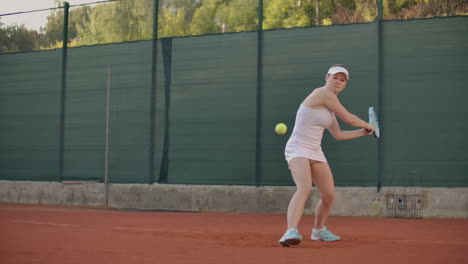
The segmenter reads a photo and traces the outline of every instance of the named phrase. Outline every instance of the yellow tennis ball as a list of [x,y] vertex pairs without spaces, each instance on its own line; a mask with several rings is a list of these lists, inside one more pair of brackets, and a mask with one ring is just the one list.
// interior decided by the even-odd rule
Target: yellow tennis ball
[[275,132],[280,135],[284,135],[287,131],[287,126],[283,123],[278,123],[275,128]]

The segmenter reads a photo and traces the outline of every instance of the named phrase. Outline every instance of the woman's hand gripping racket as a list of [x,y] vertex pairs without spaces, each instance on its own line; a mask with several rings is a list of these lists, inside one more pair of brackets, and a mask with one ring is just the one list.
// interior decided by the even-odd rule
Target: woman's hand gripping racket
[[373,134],[375,138],[379,138],[380,136],[379,121],[378,123],[377,115],[374,109],[375,108],[371,106],[370,108],[369,106],[369,123],[374,125],[375,127],[375,131],[374,129]]

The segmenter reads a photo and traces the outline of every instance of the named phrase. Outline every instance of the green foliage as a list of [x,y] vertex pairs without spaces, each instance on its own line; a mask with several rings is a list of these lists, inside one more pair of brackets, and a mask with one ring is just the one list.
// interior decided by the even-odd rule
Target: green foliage
[[218,33],[222,32],[221,29],[221,25],[217,22],[216,18],[216,14],[218,9],[224,2],[223,0],[205,0],[202,5],[196,10],[191,21],[190,26],[190,31],[193,35],[197,35],[211,33]]
[[377,1],[373,0],[360,0],[355,2],[356,6],[356,11],[361,13],[362,17],[364,21],[373,21],[377,18],[378,14]]
[[84,23],[76,23],[77,35],[79,42],[85,45],[139,40],[144,39],[151,39],[152,35],[152,19],[153,7],[150,0],[140,1],[121,1],[101,4],[82,12],[89,17],[89,22],[84,19],[78,20]]
[[29,30],[23,25],[20,26],[16,25],[4,27],[0,21],[0,53],[6,52],[10,52],[25,51],[34,50],[38,45],[38,41],[39,37],[38,33],[34,30]]
[[62,41],[63,39],[63,29],[64,25],[63,10],[59,9],[58,10],[54,10],[50,12],[52,13],[47,17],[47,22],[44,28],[40,27],[40,33],[42,34],[41,43],[42,46],[47,46],[58,41]]
[[[69,15],[68,43],[75,45],[90,45],[117,42],[151,39],[153,34],[154,8],[154,0],[123,0],[76,7],[71,7]],[[258,0],[159,0],[158,29],[158,38],[228,32],[253,31],[258,29]],[[377,15],[377,0],[263,0],[263,29],[302,27],[321,25],[340,24],[375,21]],[[59,47],[63,37],[63,8],[58,8],[50,12],[46,25],[37,32],[18,25],[5,27],[0,20],[0,52],[7,52],[45,48],[52,48]],[[468,15],[468,2],[464,0],[384,0],[384,19],[407,19],[421,17],[464,15]],[[63,1],[55,0],[55,6],[63,6]]]
[[70,40],[78,38],[78,28],[84,28],[85,26],[86,25],[90,23],[90,16],[91,10],[92,10],[90,6],[80,6],[82,7],[73,8],[70,10],[69,17],[69,29],[68,33],[69,39]]
[[384,15],[385,19],[403,19],[422,18],[438,16],[468,15],[468,0],[384,0]]
[[[62,42],[63,40],[64,16],[63,9],[56,9],[51,11],[50,15],[47,18],[47,22],[44,28],[40,27],[40,46],[43,47],[56,46],[56,42]],[[68,33],[69,41],[73,40],[78,38],[79,33],[77,28],[82,28],[91,21],[89,15],[91,11],[91,6],[83,6],[75,8],[71,8],[69,12]]]
[[227,1],[223,5],[219,7],[216,13],[216,19],[220,24],[223,32],[229,32],[250,31],[257,30],[258,26],[258,0],[233,0],[231,1]]
[[418,3],[417,2],[416,0],[394,0],[392,1],[385,1],[387,4],[387,8],[389,13],[396,13],[400,12],[404,9],[408,8]]
[[3,23],[1,21],[1,16],[0,18],[0,53],[6,51],[7,49],[6,44],[8,36],[3,28]]
[[305,27],[313,25],[315,15],[315,7],[314,9],[315,2],[310,1],[286,0],[270,0],[265,7],[264,16],[263,28],[266,29],[282,28],[301,27]]
[[197,9],[201,7],[204,3],[202,2],[207,0],[158,0],[160,4],[160,8],[165,9],[170,9],[175,10],[184,9],[185,11],[185,18],[183,18],[187,21],[191,21]]
[[164,9],[159,12],[159,18],[161,22],[158,25],[158,34],[160,38],[176,36],[184,36],[188,35],[189,30],[189,26],[186,20],[187,14],[187,10],[184,8],[180,8],[178,9]]

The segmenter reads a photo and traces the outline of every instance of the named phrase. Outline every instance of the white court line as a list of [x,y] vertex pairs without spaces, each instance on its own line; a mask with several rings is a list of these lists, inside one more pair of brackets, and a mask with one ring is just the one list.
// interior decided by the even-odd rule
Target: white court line
[[123,227],[112,227],[112,229],[121,230],[143,231],[155,232],[174,233],[183,233],[200,234],[204,234],[207,232],[197,231],[190,231],[190,232],[182,230],[174,230],[160,229],[142,228]]
[[30,224],[47,225],[54,226],[71,227],[81,227],[78,225],[67,224],[53,223],[46,222],[28,221],[14,220],[10,222],[21,223]]
[[[379,241],[398,243],[422,244],[441,244],[464,245],[468,245],[468,242],[456,241],[433,241],[429,240],[425,241],[409,240],[381,240]],[[112,229],[121,230],[147,231],[156,232],[160,232],[183,233],[188,233],[185,231],[180,231],[174,230],[170,231],[163,229],[140,228],[124,227],[112,227]],[[30,224],[47,225],[51,226],[72,227],[81,227],[78,225],[54,223],[46,222],[28,221],[14,220],[9,222]],[[199,231],[192,231],[189,233],[199,233],[201,234],[205,232]]]
[[128,230],[145,231],[153,231],[160,232],[163,230],[159,229],[155,229],[143,228],[135,228],[119,227],[113,227],[113,229],[122,230]]
[[399,243],[404,243],[429,244],[445,244],[464,245],[468,245],[468,242],[455,241],[449,242],[451,241],[433,241],[429,240],[425,241],[407,240],[382,240],[380,241]]

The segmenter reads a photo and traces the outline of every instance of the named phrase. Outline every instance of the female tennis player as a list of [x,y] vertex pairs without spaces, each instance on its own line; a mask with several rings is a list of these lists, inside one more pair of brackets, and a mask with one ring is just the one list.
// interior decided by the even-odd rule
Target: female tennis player
[[[340,102],[337,96],[347,86],[350,76],[349,71],[344,65],[336,64],[329,69],[326,78],[326,83],[324,87],[316,88],[302,103],[297,111],[294,129],[285,147],[285,157],[297,189],[289,204],[287,214],[287,231],[279,241],[284,246],[297,245],[302,242],[302,237],[299,233],[297,227],[304,210],[305,203],[312,190],[313,182],[321,195],[315,211],[315,224],[310,238],[315,241],[336,241],[341,238],[333,234],[325,225],[335,197],[333,175],[321,148],[321,143],[324,129],[327,129],[336,140],[348,140],[367,135],[371,135],[375,127],[349,112]],[[363,128],[358,130],[342,131],[337,120],[336,115],[350,126]]]

